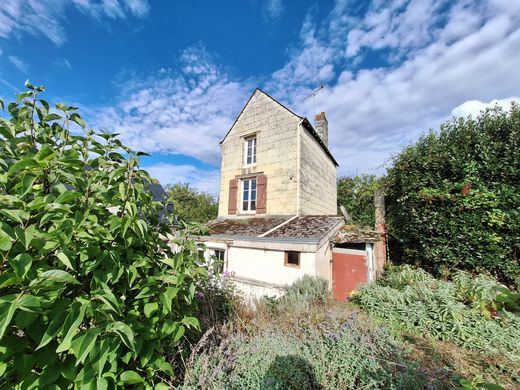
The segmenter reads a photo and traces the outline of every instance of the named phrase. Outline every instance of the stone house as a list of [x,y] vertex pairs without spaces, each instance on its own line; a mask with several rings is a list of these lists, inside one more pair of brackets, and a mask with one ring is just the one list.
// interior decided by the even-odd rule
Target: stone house
[[223,265],[224,271],[231,274],[238,289],[253,296],[270,295],[281,295],[284,287],[305,274],[323,277],[329,281],[331,288],[337,288],[345,283],[334,279],[333,252],[341,249],[362,259],[361,281],[370,281],[375,273],[375,263],[373,245],[378,239],[375,234],[358,242],[349,235],[350,243],[338,239],[345,228],[344,218],[337,215],[337,199],[336,174],[338,165],[328,148],[328,123],[324,113],[317,114],[314,127],[306,118],[296,114],[259,89],[256,89],[221,142],[221,174],[218,218],[207,225],[210,235],[198,238],[206,244],[208,260],[217,258]]

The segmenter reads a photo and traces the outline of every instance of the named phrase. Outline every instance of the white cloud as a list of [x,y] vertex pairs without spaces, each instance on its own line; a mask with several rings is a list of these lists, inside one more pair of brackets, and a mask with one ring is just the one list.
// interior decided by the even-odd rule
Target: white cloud
[[91,0],[75,0],[71,1],[63,0],[3,0],[0,9],[0,38],[7,38],[13,35],[19,35],[23,33],[29,33],[33,35],[41,35],[45,36],[57,45],[62,45],[66,39],[65,30],[63,26],[66,21],[64,13],[67,8],[74,5],[83,12],[99,19],[103,17],[116,18],[124,18],[129,14],[138,17],[146,16],[150,10],[147,0],[104,0],[100,2]]
[[513,102],[520,103],[520,97],[513,97],[502,99],[494,99],[489,102],[483,102],[479,100],[471,100],[467,101],[460,105],[454,108],[451,112],[453,116],[458,117],[466,117],[470,115],[475,118],[482,111],[497,106],[501,107],[505,110],[508,110]]
[[281,0],[261,0],[264,1],[263,8],[264,16],[267,21],[271,23],[274,23],[280,20],[284,8]]
[[93,0],[73,0],[73,3],[83,12],[88,14],[97,19],[104,17],[115,18],[124,18],[128,12],[134,16],[141,17],[146,16],[149,12],[149,5],[147,0],[104,0],[101,2]]
[[219,142],[224,136],[252,90],[248,83],[235,81],[216,65],[210,55],[201,46],[186,49],[179,58],[180,70],[176,72],[162,68],[153,76],[142,81],[135,78],[124,86],[120,99],[115,106],[102,108],[93,120],[97,128],[104,128],[121,134],[124,143],[135,149],[150,152],[158,152],[189,155],[207,163],[218,164],[220,153]]
[[27,65],[19,58],[15,56],[9,55],[8,58],[11,63],[22,72],[25,73],[27,73]]
[[[438,127],[441,122],[449,118],[454,108],[469,100],[489,101],[518,95],[520,91],[520,58],[517,54],[520,47],[520,7],[507,8],[508,2],[493,0],[478,2],[464,0],[443,5],[449,12],[440,15],[438,2],[419,0],[385,2],[386,6],[375,6],[383,3],[375,0],[365,16],[359,20],[350,15],[347,2],[338,0],[329,18],[322,23],[309,22],[302,31],[301,43],[284,67],[273,75],[275,96],[297,112],[312,116],[314,112],[312,98],[302,102],[301,98],[319,85],[320,70],[328,67],[334,70],[327,87],[316,98],[316,111],[326,111],[329,121],[329,145],[340,166],[340,174],[368,172],[381,174],[383,165],[406,144],[415,140],[423,132]],[[390,65],[383,63],[377,68],[356,70],[356,63],[371,51],[383,50]],[[319,58],[309,59],[310,52]],[[361,31],[357,37],[353,31]]]
[[216,197],[218,196],[220,177],[220,171],[216,169],[212,170],[208,170],[200,169],[191,165],[180,165],[164,163],[159,163],[146,167],[142,167],[154,178],[158,180],[162,185],[180,183],[189,183],[189,185],[203,191],[207,192]]
[[73,69],[72,68],[72,66],[68,60],[69,59],[63,58],[59,58],[61,59],[57,59],[53,62],[53,66],[57,67],[58,68],[65,68],[69,70]]
[[[430,128],[436,128],[453,114],[471,113],[497,100],[500,105],[520,95],[520,58],[517,54],[520,47],[520,7],[503,0],[445,2],[442,7],[448,11],[440,14],[439,2],[424,0],[395,0],[384,4],[375,0],[363,17],[352,15],[348,0],[337,0],[328,18],[317,22],[310,13],[303,24],[298,45],[291,48],[286,64],[271,74],[261,87],[295,112],[312,117],[315,110],[312,99],[301,100],[320,84],[325,83],[326,87],[316,98],[316,111],[326,111],[329,121],[329,147],[340,164],[339,174],[382,173],[391,156]],[[138,150],[188,155],[214,165],[213,175],[208,175],[205,170],[187,166],[180,169],[164,163],[154,167],[155,175],[163,182],[185,181],[213,193],[218,190],[219,141],[229,128],[254,87],[251,80],[233,78],[200,47],[187,49],[180,58],[180,72],[162,68],[153,76],[141,81],[136,79],[124,86],[117,106],[102,109],[97,121],[100,126],[121,133],[125,143]],[[382,54],[387,61],[368,69],[357,69],[363,58],[372,52]]]

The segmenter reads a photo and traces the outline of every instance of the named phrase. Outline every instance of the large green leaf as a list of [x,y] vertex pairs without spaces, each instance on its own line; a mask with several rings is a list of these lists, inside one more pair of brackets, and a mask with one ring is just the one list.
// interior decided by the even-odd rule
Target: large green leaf
[[132,370],[130,370],[123,372],[120,376],[120,380],[125,384],[129,385],[143,383],[144,379],[136,372]]
[[32,258],[29,254],[25,253],[22,253],[9,260],[9,262],[11,265],[16,274],[19,278],[23,279],[29,270],[32,264]]
[[56,257],[68,268],[72,270],[74,270],[74,268],[69,258],[64,252],[60,251],[56,253]]
[[120,337],[123,342],[129,349],[133,350],[135,349],[134,334],[131,328],[126,324],[120,321],[118,321],[108,325],[106,329],[109,332],[115,332]]
[[12,246],[12,242],[9,236],[0,236],[0,251],[6,252],[10,250]]
[[55,338],[62,329],[65,320],[68,314],[66,311],[62,311],[61,313],[57,314],[57,316],[53,318],[43,336],[36,350],[40,349],[46,345]]
[[64,330],[65,334],[61,342],[57,347],[56,352],[63,352],[69,350],[71,345],[71,341],[75,334],[79,326],[82,322],[85,314],[86,307],[85,305],[81,305],[78,311],[75,310],[70,312],[68,317],[66,323],[68,322],[69,318],[73,318],[77,316],[73,321],[69,328]]
[[18,304],[15,300],[14,302],[5,302],[0,304],[0,340],[2,339],[6,330],[9,325],[18,306]]
[[10,219],[11,219],[17,222],[22,223],[29,218],[29,213],[23,210],[15,209],[2,209],[4,208],[0,209],[0,213],[3,214]]
[[98,328],[91,328],[85,332],[79,334],[74,337],[71,344],[73,352],[77,358],[77,365],[84,362],[86,358],[94,346],[97,338],[101,330]]
[[32,158],[27,158],[17,162],[10,167],[8,171],[8,175],[10,176],[19,171],[22,170],[29,168],[39,168],[39,164]]
[[29,287],[35,288],[47,286],[58,283],[59,284],[80,284],[72,275],[65,271],[61,270],[50,270],[42,273],[35,279],[29,284]]

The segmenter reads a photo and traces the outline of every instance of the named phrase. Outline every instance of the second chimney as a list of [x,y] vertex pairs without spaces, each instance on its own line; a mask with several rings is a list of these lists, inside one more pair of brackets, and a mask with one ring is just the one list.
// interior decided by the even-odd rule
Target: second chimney
[[317,114],[315,118],[315,127],[318,134],[326,146],[328,147],[328,122],[327,120],[324,112],[320,112],[322,113]]

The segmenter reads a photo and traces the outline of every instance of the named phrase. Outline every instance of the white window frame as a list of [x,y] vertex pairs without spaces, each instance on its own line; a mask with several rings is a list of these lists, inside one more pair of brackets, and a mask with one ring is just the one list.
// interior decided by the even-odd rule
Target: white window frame
[[[240,202],[240,207],[241,213],[248,214],[256,214],[257,198],[257,177],[249,177],[251,178],[241,179],[241,191],[239,200]],[[255,187],[254,191],[255,195],[254,200],[255,204],[255,208],[251,209],[252,205],[251,204],[253,200],[252,195],[253,191],[251,190],[253,181],[255,182]],[[246,182],[249,182],[248,197],[245,201],[244,199],[244,192]],[[248,203],[247,209],[244,209],[244,202]]]
[[[254,136],[249,136],[244,138],[244,162],[243,160],[244,167],[248,167],[255,166],[257,161],[257,139],[256,135],[252,135]],[[252,162],[248,163],[248,159],[249,145],[250,141],[252,144],[251,148],[252,152],[251,157],[251,161]]]

